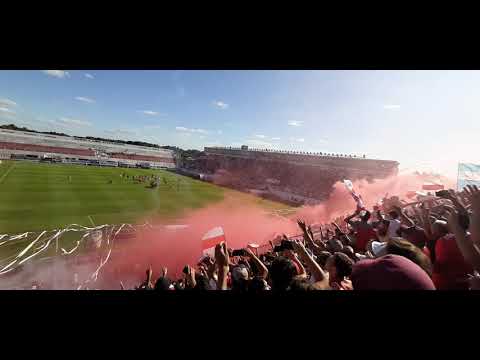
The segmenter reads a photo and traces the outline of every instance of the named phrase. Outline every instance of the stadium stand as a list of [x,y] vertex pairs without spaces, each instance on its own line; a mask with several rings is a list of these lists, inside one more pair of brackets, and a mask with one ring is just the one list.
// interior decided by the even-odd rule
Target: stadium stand
[[[140,146],[97,141],[78,138],[69,137],[0,129],[0,149],[4,158],[30,160],[59,157],[59,162],[108,166],[119,166],[118,162],[121,159],[124,166],[145,166],[148,162],[148,167],[157,168],[174,168],[176,165],[173,151],[164,149],[149,148]],[[105,160],[100,162],[99,159]],[[78,158],[71,158],[75,156]]]
[[251,149],[244,146],[239,148],[206,147],[204,151],[205,155],[185,164],[186,170],[195,171],[201,174],[203,178],[211,178],[214,182],[241,190],[250,190],[262,191],[269,197],[279,200],[296,203],[315,203],[328,197],[335,182],[345,179],[366,179],[370,181],[385,178],[398,172],[398,161],[368,159],[364,156],[361,157],[318,153],[275,151],[271,150]]

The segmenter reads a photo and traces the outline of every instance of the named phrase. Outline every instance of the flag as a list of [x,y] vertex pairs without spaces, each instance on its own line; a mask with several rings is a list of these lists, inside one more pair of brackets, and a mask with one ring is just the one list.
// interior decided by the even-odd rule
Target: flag
[[475,185],[480,186],[480,165],[470,164],[472,163],[459,163],[458,167],[457,190],[460,191],[467,185]]
[[434,190],[432,191],[444,190],[444,185],[439,183],[438,183],[427,182],[422,185],[422,190]]
[[343,180],[343,182],[346,188],[350,193],[357,205],[357,209],[362,210],[366,209],[365,208],[363,201],[360,195],[359,195],[354,191],[352,182],[349,180]]
[[214,250],[216,245],[220,243],[226,239],[225,236],[224,231],[222,227],[215,227],[209,231],[203,236],[202,241],[202,251],[203,255],[208,255],[213,258],[215,257]]

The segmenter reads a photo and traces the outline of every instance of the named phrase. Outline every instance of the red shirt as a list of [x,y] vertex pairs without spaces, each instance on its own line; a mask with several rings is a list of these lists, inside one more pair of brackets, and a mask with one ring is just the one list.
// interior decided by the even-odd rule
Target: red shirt
[[366,250],[366,246],[369,241],[373,239],[376,239],[377,237],[376,233],[371,225],[367,223],[360,222],[356,222],[354,227],[356,231],[356,239],[355,250],[361,252],[367,251]]
[[455,238],[453,234],[448,234],[437,240],[435,247],[436,258],[433,267],[432,279],[437,289],[442,290],[468,290],[467,275],[473,272],[472,267],[466,262],[457,246]]

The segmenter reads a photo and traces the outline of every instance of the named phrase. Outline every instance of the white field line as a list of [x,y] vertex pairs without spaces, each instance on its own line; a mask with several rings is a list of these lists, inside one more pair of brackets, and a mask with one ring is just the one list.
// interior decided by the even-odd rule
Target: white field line
[[88,217],[93,226],[96,227],[95,223],[93,221],[91,216],[89,214]]
[[6,177],[14,167],[15,166],[14,162],[9,168],[2,176],[0,179],[0,184],[3,183],[3,182]]

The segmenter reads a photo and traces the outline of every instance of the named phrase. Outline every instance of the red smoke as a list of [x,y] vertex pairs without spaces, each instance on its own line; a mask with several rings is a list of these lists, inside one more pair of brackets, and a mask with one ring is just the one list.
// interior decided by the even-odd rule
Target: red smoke
[[[157,230],[151,230],[138,233],[135,239],[118,239],[109,261],[102,270],[96,283],[89,288],[112,289],[120,289],[120,279],[127,288],[132,288],[145,278],[145,271],[150,264],[152,267],[154,280],[161,275],[162,267],[168,268],[170,278],[175,279],[180,278],[183,267],[187,264],[195,265],[201,256],[201,239],[206,232],[217,226],[222,226],[226,235],[228,246],[233,249],[244,247],[249,243],[267,244],[277,234],[285,233],[291,235],[300,233],[296,222],[276,216],[261,208],[233,198],[227,198],[221,203],[187,213],[182,219],[176,220],[176,224],[188,225],[187,229],[167,230],[161,225]],[[362,197],[366,206],[370,208],[388,193],[389,196],[396,195],[403,199],[408,190],[420,190],[423,182],[437,179],[413,175],[398,175],[369,184],[365,181],[357,181],[353,183],[355,189]],[[320,205],[303,207],[290,217],[291,220],[302,218],[311,223],[324,223],[354,211],[356,204],[341,182],[337,182],[329,199]],[[448,188],[454,187],[454,181],[443,178],[439,180]],[[88,266],[92,273],[98,265],[97,261]],[[74,275],[65,269],[65,277],[68,281]],[[165,225],[165,221],[158,219],[158,224]]]
[[[418,191],[423,191],[422,188],[423,183],[429,181],[440,181],[447,188],[455,188],[455,181],[444,177],[436,177],[425,175],[404,174],[390,177],[369,183],[365,180],[359,180],[353,182],[354,189],[362,198],[366,207],[370,209],[382,199],[385,195],[392,196],[397,196],[401,199],[406,199],[405,195],[409,190]],[[342,182],[337,182],[329,199],[321,204],[316,206],[307,206],[298,211],[296,215],[298,217],[303,218],[309,222],[328,222],[339,216],[355,212],[356,204]]]
[[[234,249],[244,247],[250,243],[268,244],[268,240],[272,239],[275,233],[298,234],[298,227],[295,223],[283,218],[273,215],[258,207],[235,204],[234,199],[227,199],[221,203],[192,212],[175,223],[189,225],[187,229],[167,230],[160,226],[155,230],[150,230],[138,235],[136,239],[126,241],[121,247],[121,254],[113,257],[105,268],[105,272],[102,277],[106,279],[116,272],[119,279],[134,274],[135,281],[145,278],[145,271],[150,264],[154,273],[152,277],[156,278],[161,275],[162,267],[167,267],[171,278],[180,278],[182,269],[187,264],[195,266],[202,254],[201,239],[206,232],[215,227],[222,226],[225,232],[228,247]],[[119,288],[119,282],[115,282],[113,288]]]

